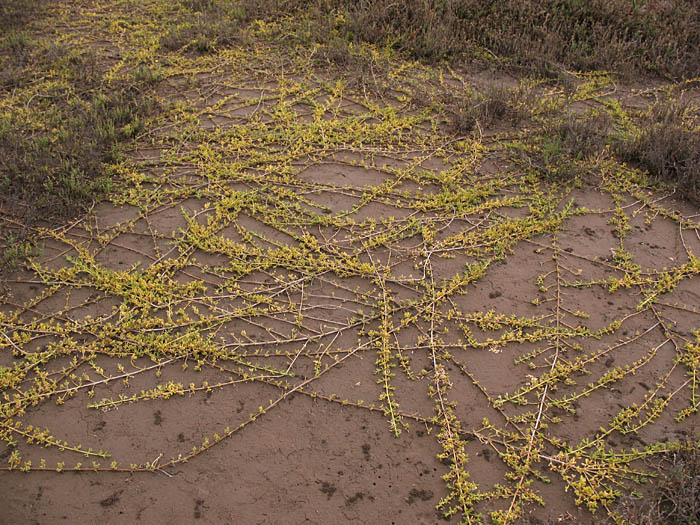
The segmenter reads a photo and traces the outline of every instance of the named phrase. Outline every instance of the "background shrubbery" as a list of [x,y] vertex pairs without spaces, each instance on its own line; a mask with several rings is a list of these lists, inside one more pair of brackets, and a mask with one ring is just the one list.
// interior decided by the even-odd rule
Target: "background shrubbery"
[[529,69],[542,68],[542,60],[560,63],[570,69],[630,69],[677,77],[697,75],[700,62],[700,4],[686,0],[548,0],[534,1],[492,0],[409,0],[402,2],[387,0],[318,0],[327,11],[334,10],[341,15],[340,29],[350,38],[388,45],[421,59],[433,60],[474,52],[489,53],[507,59],[512,65]]
[[700,204],[700,119],[696,109],[691,106],[687,100],[682,99],[663,99],[654,104],[642,121],[639,133],[620,142],[617,147],[623,159],[649,171],[652,176],[676,185],[681,194]]
[[349,41],[363,41],[393,48],[411,57],[432,61],[463,56],[496,58],[527,72],[552,73],[552,63],[574,70],[611,69],[658,74],[676,78],[697,76],[700,62],[700,4],[691,0],[450,0],[314,0],[308,2],[275,0],[256,2],[249,0],[181,0],[180,4],[195,13],[195,19],[163,36],[162,45],[167,49],[177,49],[189,44],[200,51],[209,49],[205,42],[226,42],[232,38],[237,27],[254,19],[269,18],[284,14],[309,21],[311,36],[322,43],[337,38]]

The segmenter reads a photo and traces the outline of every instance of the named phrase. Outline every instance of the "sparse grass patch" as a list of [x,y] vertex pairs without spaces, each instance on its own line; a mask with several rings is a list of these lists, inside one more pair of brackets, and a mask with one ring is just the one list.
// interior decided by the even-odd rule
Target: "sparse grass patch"
[[5,203],[17,215],[30,222],[36,218],[69,217],[84,210],[95,200],[99,200],[110,190],[111,182],[104,168],[105,163],[116,160],[119,142],[135,136],[142,128],[146,117],[154,111],[155,103],[148,93],[148,88],[158,82],[160,73],[142,65],[133,70],[130,79],[117,81],[109,85],[104,81],[98,57],[91,51],[80,52],[65,45],[30,46],[26,37],[14,36],[5,40],[5,48],[24,53],[23,60],[32,67],[23,68],[11,87],[21,87],[51,79],[44,89],[36,89],[24,99],[21,110],[0,112],[0,189]]
[[8,51],[18,59],[18,61],[24,61],[28,55],[28,51],[31,47],[32,44],[31,40],[26,33],[19,31],[10,31],[2,42],[2,48]]
[[95,200],[104,196],[111,189],[111,182],[102,165],[116,159],[118,142],[137,134],[143,125],[143,118],[153,109],[153,102],[141,98],[136,92],[125,89],[111,93],[96,93],[89,99],[72,98],[62,107],[45,107],[43,113],[46,117],[43,130],[32,123],[13,116],[3,116],[0,122],[0,187],[7,200],[26,209],[25,216],[69,216],[84,210]]
[[37,17],[44,8],[45,0],[4,0],[0,5],[0,30],[7,31],[20,28]]
[[2,274],[7,271],[11,271],[17,268],[23,261],[37,253],[38,249],[37,245],[24,234],[20,232],[6,231],[0,237],[0,296],[2,293]]
[[174,28],[162,36],[160,40],[161,47],[169,51],[186,50],[190,50],[202,54],[209,53],[215,51],[218,46],[227,45],[235,41],[236,37],[236,30],[229,22],[212,19],[205,21],[201,21]]
[[133,78],[136,83],[139,84],[150,86],[154,85],[162,79],[162,71],[159,69],[150,68],[144,64],[141,64],[135,68],[132,73]]
[[215,0],[181,0],[180,5],[193,12],[183,24],[173,27],[160,37],[160,44],[163,49],[171,51],[191,51],[201,54],[214,52],[220,46],[230,45],[236,40],[241,26],[248,21],[247,13],[245,9],[231,2],[223,2]]
[[230,46],[241,39],[241,30],[252,21],[258,19],[269,19],[292,13],[302,8],[303,2],[284,2],[280,0],[265,0],[261,1],[247,0],[234,1],[228,0],[181,0],[180,5],[192,12],[183,23],[175,26],[160,37],[160,44],[163,49],[170,51],[190,51],[200,54],[214,53],[218,48]]
[[15,30],[11,30],[7,34],[0,42],[0,90],[14,88],[21,84],[34,44],[25,32]]

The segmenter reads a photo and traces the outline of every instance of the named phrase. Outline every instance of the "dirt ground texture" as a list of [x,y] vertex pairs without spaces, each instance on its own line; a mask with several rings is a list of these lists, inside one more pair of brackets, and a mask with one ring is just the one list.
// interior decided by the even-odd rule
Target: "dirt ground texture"
[[[612,522],[619,499],[643,494],[653,477],[652,463],[682,440],[697,438],[700,368],[700,210],[603,147],[581,154],[543,132],[549,124],[605,115],[610,129],[629,130],[652,104],[673,92],[697,103],[700,97],[694,84],[619,85],[610,74],[565,72],[565,84],[518,79],[483,65],[462,69],[409,62],[372,46],[358,47],[340,64],[315,47],[278,43],[275,23],[254,23],[236,43],[209,53],[163,51],[158,42],[173,7],[152,1],[94,3],[56,7],[51,23],[37,21],[45,38],[98,53],[109,79],[131,74],[143,64],[158,74],[153,88],[161,109],[109,168],[118,182],[107,199],[67,224],[40,223],[33,227],[42,247],[30,261],[7,277],[0,307],[0,436],[2,523],[484,523]],[[507,94],[503,111],[481,112],[464,128],[459,100],[495,89]],[[3,100],[3,111],[29,106],[41,86],[32,85]]]

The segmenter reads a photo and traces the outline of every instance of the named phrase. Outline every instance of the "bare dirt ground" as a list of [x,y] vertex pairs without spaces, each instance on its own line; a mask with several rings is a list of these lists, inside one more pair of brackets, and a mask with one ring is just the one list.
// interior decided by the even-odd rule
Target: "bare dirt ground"
[[[648,465],[679,441],[696,435],[700,330],[700,211],[605,150],[579,157],[539,134],[544,120],[597,112],[609,114],[616,126],[627,126],[669,87],[620,86],[606,74],[572,74],[569,88],[520,81],[485,69],[455,71],[396,60],[370,48],[356,51],[363,68],[347,69],[300,50],[268,44],[265,24],[251,31],[252,40],[211,55],[154,52],[146,17],[92,7],[60,29],[78,44],[109,50],[114,75],[144,61],[162,76],[156,88],[162,111],[112,167],[120,183],[109,199],[65,226],[37,226],[42,249],[29,265],[8,277],[0,311],[0,364],[2,368],[1,523],[325,523],[554,522],[600,523],[613,515],[617,499],[645,489]],[[484,118],[470,132],[455,131],[451,95],[496,87],[520,93],[504,116]]]

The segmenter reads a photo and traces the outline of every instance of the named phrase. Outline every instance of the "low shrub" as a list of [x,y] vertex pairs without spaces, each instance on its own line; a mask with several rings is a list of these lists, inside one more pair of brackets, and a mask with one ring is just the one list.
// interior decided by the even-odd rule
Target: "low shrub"
[[575,159],[580,160],[600,152],[605,148],[609,132],[612,130],[612,120],[606,112],[598,112],[581,115],[574,115],[570,114],[563,118],[547,122],[544,127],[543,134],[555,140],[568,155]]
[[621,502],[619,514],[627,523],[638,525],[652,525],[663,524],[690,525],[700,523],[700,444],[686,441],[677,451],[668,454],[667,459],[668,466],[660,472],[660,476],[651,482],[652,486],[650,491],[642,498],[627,497]]
[[700,131],[697,110],[684,98],[670,100],[664,99],[653,105],[643,119],[636,134],[624,137],[617,142],[616,149],[622,159],[648,171],[653,178],[673,184],[683,196],[700,204]]
[[466,134],[476,130],[482,132],[485,127],[497,121],[507,121],[512,124],[516,124],[528,116],[527,103],[531,101],[532,93],[527,87],[521,86],[516,88],[490,87],[482,91],[477,91],[463,95],[445,95],[443,102],[453,131],[459,134]]

